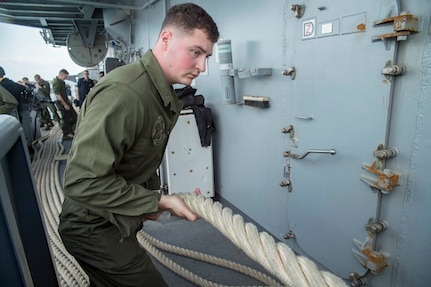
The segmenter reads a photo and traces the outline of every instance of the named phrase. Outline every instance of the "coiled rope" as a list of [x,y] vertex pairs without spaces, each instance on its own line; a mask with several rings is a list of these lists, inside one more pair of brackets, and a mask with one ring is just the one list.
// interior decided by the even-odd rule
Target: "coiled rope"
[[[258,232],[257,228],[251,223],[245,223],[241,215],[233,214],[231,209],[225,207],[209,198],[197,196],[192,193],[182,193],[178,194],[192,211],[210,223],[252,259],[259,263],[270,273],[279,279],[284,286],[300,287],[331,286],[329,287],[347,286],[342,279],[329,272],[319,270],[313,262],[305,257],[296,255],[288,246],[280,242],[276,243],[272,236],[265,232]],[[41,201],[43,214],[55,262],[60,279],[61,286],[90,286],[88,277],[73,257],[66,250],[57,231],[62,202],[64,198],[62,189],[58,174],[59,168],[59,160],[64,157],[63,153],[64,149],[61,143],[62,132],[57,125],[47,135],[34,142],[35,150],[32,164],[37,187]],[[189,250],[178,248],[162,243],[148,235],[143,230],[137,233],[138,242],[151,254],[164,264],[183,277],[200,286],[221,286],[221,285],[208,281],[186,270],[163,255],[156,247],[181,255],[187,256],[234,270],[250,276],[270,286],[280,286],[277,282],[265,274],[242,265]]]
[[36,185],[40,200],[42,212],[44,219],[51,249],[59,278],[59,284],[63,287],[75,286],[84,287],[90,285],[88,277],[76,261],[73,256],[68,253],[62,242],[58,232],[59,216],[63,199],[63,190],[58,176],[59,168],[59,161],[55,160],[56,156],[60,155],[64,152],[64,148],[62,144],[62,131],[57,125],[45,136],[40,138],[33,143],[34,151],[32,166]]

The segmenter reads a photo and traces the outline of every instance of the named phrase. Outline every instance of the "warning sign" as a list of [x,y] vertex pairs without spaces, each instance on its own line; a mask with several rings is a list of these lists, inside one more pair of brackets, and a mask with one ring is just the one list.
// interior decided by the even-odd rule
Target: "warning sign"
[[315,36],[315,19],[310,19],[303,22],[303,28],[302,39],[307,39],[316,37]]

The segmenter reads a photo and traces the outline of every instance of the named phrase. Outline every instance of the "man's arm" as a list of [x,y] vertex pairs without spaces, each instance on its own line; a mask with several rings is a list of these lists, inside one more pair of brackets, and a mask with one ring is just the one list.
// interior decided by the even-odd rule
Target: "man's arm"
[[[153,190],[146,188],[141,184],[131,182],[126,179],[127,172],[118,173],[117,169],[127,149],[135,145],[139,134],[144,124],[144,112],[138,103],[140,97],[125,86],[121,87],[115,85],[115,87],[103,88],[103,94],[87,100],[91,101],[81,112],[81,119],[74,141],[64,176],[64,189],[67,196],[85,205],[95,208],[99,208],[111,213],[128,216],[141,216],[145,213],[157,212],[160,194]],[[128,97],[118,97],[119,94],[128,94]],[[139,144],[148,144],[140,139]],[[130,168],[134,168],[134,164],[130,162]],[[127,125],[118,124],[127,122]],[[142,160],[146,160],[144,154]]]
[[18,102],[12,94],[0,85],[0,114],[9,114],[12,110],[18,106]]
[[54,81],[53,86],[53,90],[56,97],[56,98],[66,110],[70,110],[68,103],[66,103],[61,94],[61,88],[58,82]]

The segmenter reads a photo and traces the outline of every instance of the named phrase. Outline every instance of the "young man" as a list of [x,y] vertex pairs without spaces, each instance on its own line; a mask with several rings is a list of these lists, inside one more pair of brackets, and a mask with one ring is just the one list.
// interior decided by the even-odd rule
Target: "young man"
[[40,75],[36,74],[34,77],[35,82],[35,86],[37,89],[37,96],[41,104],[41,108],[37,111],[37,115],[40,123],[40,127],[46,126],[46,130],[48,130],[54,126],[51,117],[51,113],[55,120],[59,122],[60,121],[59,116],[57,113],[57,110],[52,102],[50,95],[51,88],[49,82],[42,79]]
[[57,107],[61,114],[62,122],[61,126],[63,133],[63,140],[70,140],[72,139],[71,135],[73,135],[77,118],[77,115],[67,95],[65,80],[66,80],[69,74],[67,70],[63,69],[59,71],[58,76],[53,80],[52,84],[54,93],[56,97],[56,103]]
[[78,101],[78,107],[81,107],[87,95],[91,89],[92,88],[93,88],[95,84],[93,80],[89,78],[89,72],[90,71],[86,70],[84,72],[84,76],[78,80],[77,84],[76,93],[76,98]]
[[60,219],[59,231],[66,248],[77,260],[89,276],[91,286],[167,286],[162,276],[155,268],[145,250],[140,247],[136,238],[136,232],[142,228],[143,218],[150,218],[157,212],[168,210],[177,216],[193,221],[199,218],[190,211],[178,196],[160,194],[160,181],[156,172],[161,162],[168,139],[183,106],[173,90],[172,84],[177,83],[188,85],[206,68],[206,58],[212,54],[213,44],[218,40],[219,34],[213,19],[199,6],[192,4],[181,4],[171,8],[166,15],[158,40],[153,50],[147,51],[141,60],[115,69],[91,90],[81,109],[76,133],[69,156],[64,177],[65,198]]

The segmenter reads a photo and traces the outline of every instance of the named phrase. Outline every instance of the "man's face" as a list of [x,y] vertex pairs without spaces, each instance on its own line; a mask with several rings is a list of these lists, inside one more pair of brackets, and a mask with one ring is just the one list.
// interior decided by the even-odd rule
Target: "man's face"
[[205,71],[206,67],[206,59],[212,54],[213,44],[202,30],[195,29],[192,34],[185,34],[175,30],[172,32],[171,37],[167,43],[167,48],[166,58],[167,70],[165,71],[167,79],[170,84],[178,83],[186,85],[190,85],[193,79],[195,79],[200,73]]
[[89,73],[88,72],[84,72],[84,77],[87,81],[89,78]]
[[60,79],[64,81],[66,78],[67,80],[68,74],[62,73],[61,73],[60,74],[58,77]]

